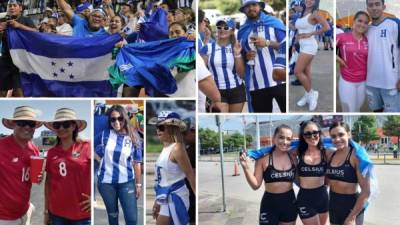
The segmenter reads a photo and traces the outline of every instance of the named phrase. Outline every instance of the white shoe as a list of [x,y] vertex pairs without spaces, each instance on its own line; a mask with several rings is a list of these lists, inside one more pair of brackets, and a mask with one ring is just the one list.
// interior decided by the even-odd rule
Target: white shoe
[[305,93],[302,97],[297,103],[297,106],[301,107],[305,106],[308,102],[309,97],[308,97],[309,95],[306,91]]
[[310,93],[308,97],[309,107],[309,111],[313,111],[317,108],[319,93],[318,91],[312,91],[312,93]]

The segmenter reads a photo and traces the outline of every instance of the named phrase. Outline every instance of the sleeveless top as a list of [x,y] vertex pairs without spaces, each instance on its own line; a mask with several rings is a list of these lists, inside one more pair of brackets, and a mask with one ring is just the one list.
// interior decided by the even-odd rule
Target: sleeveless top
[[[297,29],[299,34],[307,33],[311,33],[311,32],[315,31],[315,25],[310,24],[308,21],[308,19],[311,14],[312,13],[310,13],[305,16],[296,20],[295,25],[295,26]],[[311,38],[313,38],[312,36]]]
[[185,174],[177,163],[172,162],[169,158],[170,155],[172,150],[173,150],[176,145],[176,143],[175,143],[163,148],[163,149],[156,162],[155,176],[156,178],[156,184],[161,186],[162,187],[170,186],[175,183],[179,181],[184,179],[186,176]]
[[296,167],[291,157],[290,157],[289,153],[287,153],[289,158],[292,165],[291,169],[285,170],[278,170],[274,168],[273,163],[273,153],[272,151],[269,157],[269,162],[266,170],[264,171],[263,176],[265,183],[284,182],[293,182],[295,178]]
[[325,176],[325,174],[327,167],[327,163],[325,154],[325,150],[323,149],[324,150],[320,150],[321,158],[320,163],[316,165],[310,165],[305,163],[304,158],[304,154],[300,156],[299,157],[298,172],[300,177],[320,177]]
[[358,183],[357,175],[356,172],[355,168],[351,165],[350,160],[351,155],[353,151],[353,150],[352,146],[346,158],[345,162],[341,165],[337,167],[335,167],[331,166],[331,163],[336,153],[337,152],[333,153],[333,154],[327,168],[327,175],[329,179],[333,180],[337,180],[349,183]]

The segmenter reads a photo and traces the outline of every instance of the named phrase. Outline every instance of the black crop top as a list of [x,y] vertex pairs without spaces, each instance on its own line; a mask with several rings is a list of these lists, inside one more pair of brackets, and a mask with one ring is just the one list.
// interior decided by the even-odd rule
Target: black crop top
[[288,170],[278,170],[274,168],[273,163],[273,156],[272,151],[269,157],[269,162],[266,170],[264,171],[263,176],[265,183],[282,182],[293,182],[295,178],[296,167],[292,159],[289,154],[290,153],[287,153],[292,165],[292,167]]
[[305,163],[304,160],[304,154],[301,156],[299,158],[298,170],[300,178],[301,177],[320,177],[325,176],[325,174],[327,167],[327,163],[325,155],[325,150],[320,150],[321,156],[321,160],[319,164],[315,165],[310,165]]
[[331,162],[336,153],[337,152],[334,152],[329,163],[327,167],[327,175],[329,179],[333,180],[337,180],[349,183],[358,183],[358,181],[356,171],[350,162],[350,158],[353,151],[353,148],[351,147],[349,152],[344,163],[340,166],[336,167],[331,166]]

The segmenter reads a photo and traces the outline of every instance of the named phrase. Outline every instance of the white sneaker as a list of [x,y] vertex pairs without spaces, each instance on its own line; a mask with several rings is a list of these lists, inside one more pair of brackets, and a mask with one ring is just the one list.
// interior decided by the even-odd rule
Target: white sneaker
[[312,91],[312,93],[310,93],[308,97],[309,107],[309,111],[313,111],[317,108],[319,93],[318,91]]
[[305,93],[302,97],[297,103],[297,106],[301,107],[305,106],[308,102],[309,97],[308,97],[309,95],[306,91]]

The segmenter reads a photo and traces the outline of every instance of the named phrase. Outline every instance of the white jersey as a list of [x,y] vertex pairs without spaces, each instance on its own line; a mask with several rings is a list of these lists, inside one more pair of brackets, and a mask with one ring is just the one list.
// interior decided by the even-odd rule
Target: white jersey
[[400,76],[400,72],[399,68],[400,64],[399,50],[400,44],[400,22],[398,19],[390,18],[385,18],[382,22],[376,25],[370,25],[367,33],[368,43],[368,60],[366,85],[377,88],[388,89],[392,89],[396,88],[396,84]]
[[208,55],[208,69],[212,72],[215,82],[219,90],[225,90],[235,88],[239,86],[243,83],[242,79],[238,76],[235,69],[235,65],[233,49],[232,45],[230,44],[226,46],[221,46],[214,42],[215,43],[210,43],[204,46],[201,50],[201,55]]
[[163,148],[163,149],[156,162],[156,167],[155,171],[156,179],[156,184],[162,187],[165,187],[170,186],[175,183],[184,179],[186,176],[185,174],[178,164],[171,161],[169,158],[172,151],[176,145],[176,143],[175,143]]
[[[272,77],[273,67],[278,51],[273,49],[272,47],[266,47],[258,50],[255,59],[254,72],[253,70],[250,79],[250,84],[245,84],[250,86],[250,91],[254,91],[275,86],[278,84]],[[286,32],[275,28],[262,25],[256,27],[257,29],[252,31],[247,37],[244,37],[248,40],[244,42],[241,38],[242,48],[247,52],[251,50],[256,50],[255,45],[249,46],[251,41],[250,37],[255,36],[261,37],[267,40],[275,41],[281,44],[286,36]]]

